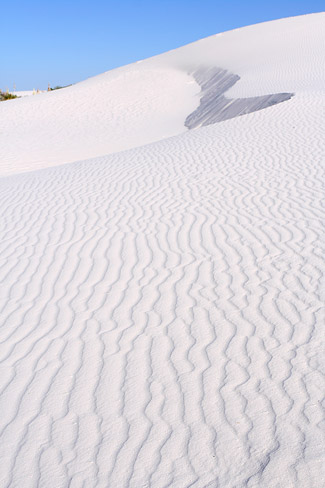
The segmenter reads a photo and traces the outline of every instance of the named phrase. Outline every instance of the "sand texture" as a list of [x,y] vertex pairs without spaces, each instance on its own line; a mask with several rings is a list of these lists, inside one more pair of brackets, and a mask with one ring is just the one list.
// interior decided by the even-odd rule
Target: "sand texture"
[[[324,248],[325,72],[324,68],[325,14],[316,14],[257,25],[214,36],[163,55],[107,73],[57,92],[1,103],[0,214],[0,487],[6,488],[324,488],[324,454]],[[288,100],[225,120],[205,125],[206,113],[190,131],[184,121],[204,104],[204,91],[193,75],[203,69],[212,74],[229,72],[239,80],[221,96],[233,100],[289,94]],[[213,95],[210,109],[216,115]]]

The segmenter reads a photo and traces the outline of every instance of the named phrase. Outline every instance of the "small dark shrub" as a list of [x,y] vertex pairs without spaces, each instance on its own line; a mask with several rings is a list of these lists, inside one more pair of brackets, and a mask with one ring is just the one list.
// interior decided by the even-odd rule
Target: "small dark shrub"
[[2,101],[18,98],[17,95],[11,94],[13,93],[6,92],[2,92],[0,89],[0,101]]
[[49,91],[52,91],[68,87],[69,86],[71,86],[71,83],[70,85],[62,86],[59,85],[49,89],[51,90]]

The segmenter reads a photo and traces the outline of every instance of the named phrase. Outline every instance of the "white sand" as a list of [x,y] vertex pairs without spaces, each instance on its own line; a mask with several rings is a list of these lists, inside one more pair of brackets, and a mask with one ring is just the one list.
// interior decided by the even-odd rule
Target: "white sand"
[[42,93],[46,93],[46,91],[44,90],[38,90],[40,91],[34,90],[27,90],[23,91],[12,91],[11,93],[17,96],[18,97],[23,97],[34,96]]
[[[324,211],[325,99],[324,66],[325,14],[317,14],[262,24],[218,35],[146,61],[119,69],[56,92],[0,103],[1,173],[0,184],[1,233],[0,254],[0,321],[0,487],[95,488],[320,488],[324,486],[324,321]],[[293,91],[293,99],[260,111],[188,132],[183,121],[199,104],[199,88],[189,75],[202,64],[229,70],[242,78],[229,92],[229,97],[249,97]],[[76,159],[85,161],[55,166]]]

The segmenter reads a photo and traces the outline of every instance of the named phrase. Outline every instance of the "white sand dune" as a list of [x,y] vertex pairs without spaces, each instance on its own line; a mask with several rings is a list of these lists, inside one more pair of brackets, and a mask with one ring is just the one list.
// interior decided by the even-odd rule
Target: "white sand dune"
[[246,98],[281,93],[298,93],[306,95],[324,90],[324,13],[260,24],[216,35],[162,55],[108,72],[67,88],[0,104],[0,175],[9,174],[100,156],[148,144],[187,131],[184,121],[199,105],[201,88],[192,75],[203,68],[226,70],[241,79],[224,95],[230,98]]
[[[324,263],[325,55],[325,14],[316,14],[257,25],[217,35],[163,55],[113,71],[59,91],[0,104],[1,169],[0,318],[0,487],[111,488],[320,488],[325,486],[324,457]],[[200,107],[200,87],[191,76],[201,70],[220,69],[241,77],[225,95],[230,100],[286,93],[293,94],[290,100],[225,121],[188,130],[184,121]],[[218,107],[212,103],[213,118]],[[200,122],[208,121],[206,111]]]

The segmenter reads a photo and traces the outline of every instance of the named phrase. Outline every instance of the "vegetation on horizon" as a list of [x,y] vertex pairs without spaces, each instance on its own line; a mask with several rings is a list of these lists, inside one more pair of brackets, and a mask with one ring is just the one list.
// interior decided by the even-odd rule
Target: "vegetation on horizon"
[[68,87],[69,86],[73,86],[70,84],[68,85],[62,86],[58,85],[54,87],[53,88],[49,87],[48,91],[52,91]]
[[10,93],[8,92],[10,91],[4,92],[0,90],[0,101],[3,101],[18,98],[18,96],[14,94]]

